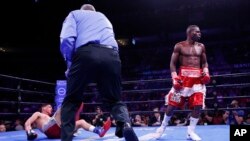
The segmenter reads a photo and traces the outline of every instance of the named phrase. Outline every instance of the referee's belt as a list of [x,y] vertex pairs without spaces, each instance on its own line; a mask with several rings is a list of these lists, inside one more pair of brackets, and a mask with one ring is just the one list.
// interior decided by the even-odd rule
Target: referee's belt
[[82,46],[88,46],[97,47],[111,49],[117,51],[118,51],[118,47],[114,47],[114,46],[99,44],[90,42]]

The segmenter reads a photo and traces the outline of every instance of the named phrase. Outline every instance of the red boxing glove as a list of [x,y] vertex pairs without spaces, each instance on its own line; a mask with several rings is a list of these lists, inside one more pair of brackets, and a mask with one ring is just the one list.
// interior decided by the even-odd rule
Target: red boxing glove
[[209,73],[208,68],[204,68],[203,71],[202,77],[201,78],[201,82],[204,84],[208,84],[209,83],[211,78],[210,77]]
[[171,74],[173,82],[173,86],[175,90],[179,91],[180,90],[183,88],[182,83],[183,83],[181,79],[177,74],[176,72],[172,72]]

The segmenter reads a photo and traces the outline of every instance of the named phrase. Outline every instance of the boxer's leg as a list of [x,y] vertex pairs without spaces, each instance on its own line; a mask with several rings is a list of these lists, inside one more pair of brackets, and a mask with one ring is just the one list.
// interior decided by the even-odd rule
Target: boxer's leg
[[195,129],[198,122],[202,107],[203,107],[204,101],[204,95],[203,93],[197,92],[190,96],[188,102],[189,100],[190,108],[194,109],[192,111],[192,113],[190,119],[190,123],[187,130],[187,138],[189,138],[193,140],[198,141],[202,139],[195,133]]
[[161,137],[165,130],[167,126],[169,121],[171,118],[173,114],[173,110],[174,110],[178,107],[183,107],[185,101],[184,97],[183,97],[179,94],[175,93],[172,89],[169,93],[169,94],[166,95],[165,100],[165,105],[167,105],[166,112],[165,110],[164,118],[161,125],[156,131],[156,137],[157,139]]

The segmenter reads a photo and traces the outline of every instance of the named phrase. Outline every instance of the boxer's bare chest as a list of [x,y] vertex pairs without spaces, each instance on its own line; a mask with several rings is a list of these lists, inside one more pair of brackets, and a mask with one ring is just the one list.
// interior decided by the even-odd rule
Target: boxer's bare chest
[[200,62],[202,51],[202,47],[198,45],[184,45],[186,46],[182,46],[180,52],[180,56],[179,61],[182,66],[186,66],[198,68],[200,67]]
[[196,57],[201,56],[202,52],[202,50],[201,46],[197,45],[184,45],[186,46],[182,46],[180,52],[182,56],[192,57],[193,56],[198,56]]

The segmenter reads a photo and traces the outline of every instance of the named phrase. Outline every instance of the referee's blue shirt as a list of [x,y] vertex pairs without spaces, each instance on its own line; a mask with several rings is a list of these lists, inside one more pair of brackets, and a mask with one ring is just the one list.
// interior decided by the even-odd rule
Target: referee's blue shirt
[[89,42],[94,42],[100,44],[112,46],[117,48],[118,50],[118,45],[115,39],[112,25],[105,15],[99,12],[87,10],[73,10],[75,11],[71,11],[65,19],[63,23],[61,32],[60,37],[60,50],[63,56],[67,62],[71,62],[72,56],[72,55],[76,49],[77,48]]

